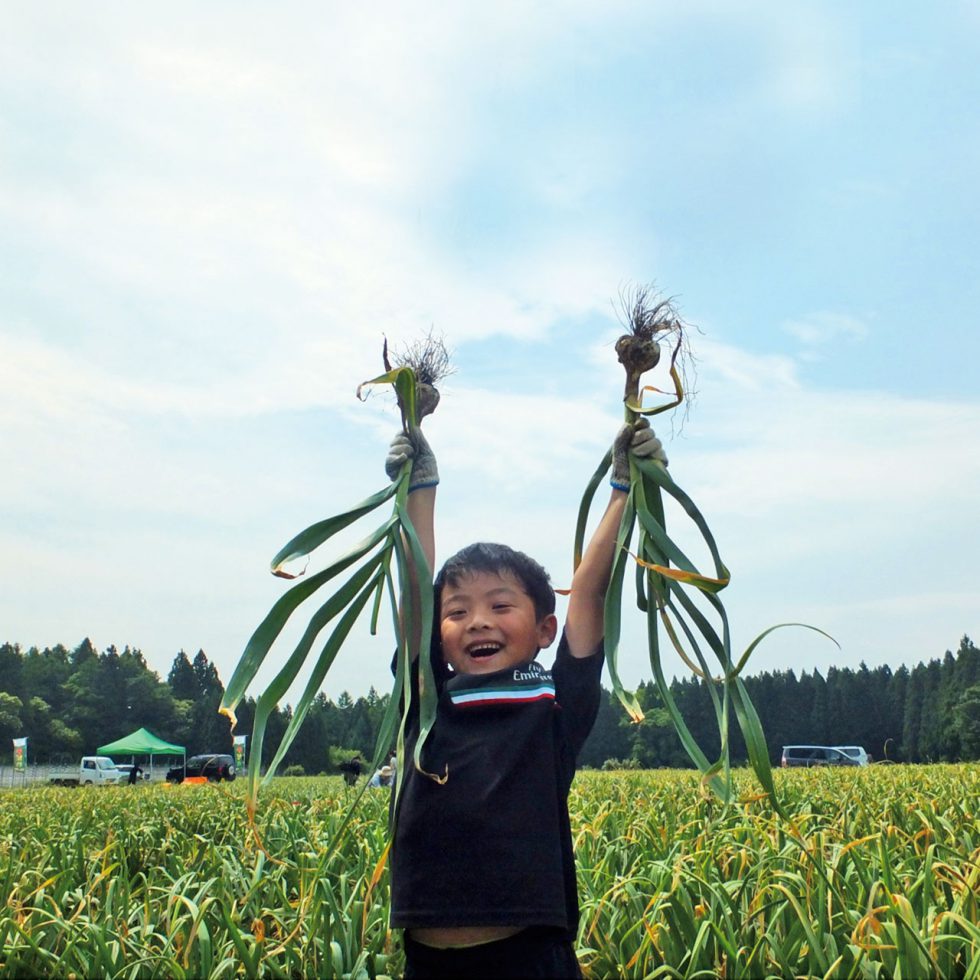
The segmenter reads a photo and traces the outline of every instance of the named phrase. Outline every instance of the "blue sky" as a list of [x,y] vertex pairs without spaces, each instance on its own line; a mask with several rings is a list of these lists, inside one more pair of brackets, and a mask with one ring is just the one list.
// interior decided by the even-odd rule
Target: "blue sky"
[[[734,576],[727,603],[738,647],[774,622],[806,620],[835,634],[843,650],[804,632],[779,632],[756,652],[749,670],[916,663],[980,633],[980,594],[974,581],[978,535],[980,400],[976,394],[980,140],[980,14],[975,4],[578,3],[427,5],[249,4],[173,5],[166,9],[56,4],[7,10],[0,56],[0,640],[31,644],[133,644],[164,676],[177,650],[205,648],[226,681],[249,634],[285,586],[266,572],[268,559],[297,530],[379,489],[396,414],[391,399],[354,400],[356,383],[379,372],[382,334],[403,343],[434,327],[455,350],[457,370],[428,429],[440,459],[439,551],[443,557],[475,538],[504,540],[536,556],[566,585],[577,500],[620,418],[614,301],[624,283],[656,281],[692,324],[698,394],[685,421],[660,421],[675,479],[699,502]],[[390,634],[372,640],[363,628],[328,675],[328,694],[388,687]],[[627,683],[650,677],[640,622],[628,625],[620,663]]]

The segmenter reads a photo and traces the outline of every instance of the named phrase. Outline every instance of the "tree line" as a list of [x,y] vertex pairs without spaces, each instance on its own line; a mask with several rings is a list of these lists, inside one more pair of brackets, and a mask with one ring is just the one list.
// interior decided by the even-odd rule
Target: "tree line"
[[[889,666],[828,669],[825,677],[818,671],[797,673],[792,670],[769,672],[743,678],[762,723],[772,763],[778,764],[783,744],[862,745],[875,759],[915,763],[980,759],[980,652],[966,635],[956,651],[909,669],[904,665],[893,671]],[[654,683],[641,683],[636,695],[647,716],[639,726],[629,722],[614,696],[604,691],[597,722],[582,752],[581,763],[596,767],[611,759],[645,768],[691,766]],[[719,753],[719,735],[707,682],[694,677],[671,682],[670,692],[695,738],[711,759]],[[729,731],[733,764],[745,763],[748,754],[733,713]]]
[[[99,653],[88,638],[71,650],[62,645],[24,650],[17,644],[3,643],[0,650],[0,753],[12,738],[28,736],[29,763],[77,764],[80,755],[94,753],[97,748],[143,726],[166,741],[186,747],[188,756],[205,752],[232,753],[232,735],[228,720],[217,712],[225,690],[215,666],[201,649],[191,660],[183,650],[176,655],[165,681],[149,667],[139,649],[110,646]],[[372,688],[367,695],[354,699],[345,691],[334,702],[321,693],[315,700],[283,764],[302,767],[306,773],[333,772],[338,761],[357,752],[369,760],[373,754],[374,739],[389,699]],[[267,725],[262,764],[268,764],[292,716],[291,708],[287,705],[273,711]],[[247,697],[237,708],[237,733],[251,734],[256,701]]]
[[[71,651],[62,645],[24,650],[17,644],[0,644],[0,747],[26,734],[31,763],[68,763],[142,726],[194,753],[232,751],[232,736],[227,720],[216,713],[225,690],[215,667],[201,649],[191,660],[182,649],[176,656],[165,681],[149,667],[139,649],[110,646],[99,653],[87,638]],[[826,674],[778,670],[744,678],[763,725],[773,763],[778,763],[783,744],[860,744],[876,758],[907,762],[980,760],[980,652],[965,635],[957,651],[912,667],[830,668]],[[283,762],[309,773],[333,772],[339,759],[357,752],[369,760],[374,752],[374,740],[390,696],[371,688],[365,697],[342,692],[335,701],[319,694]],[[654,684],[643,682],[636,694],[647,716],[641,725],[631,724],[610,692],[603,690],[598,719],[581,755],[580,764],[599,768],[609,760],[642,768],[690,766]],[[718,752],[718,731],[706,681],[691,678],[672,681],[671,692],[692,733],[709,756]],[[292,716],[290,706],[275,709],[269,718],[262,763],[267,764]],[[238,733],[250,734],[256,702],[247,697],[238,708]],[[733,763],[745,761],[745,746],[733,717],[730,734]]]

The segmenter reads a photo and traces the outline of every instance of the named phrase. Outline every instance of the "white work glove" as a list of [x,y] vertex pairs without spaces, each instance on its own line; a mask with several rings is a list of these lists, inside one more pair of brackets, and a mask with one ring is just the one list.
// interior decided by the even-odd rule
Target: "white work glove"
[[666,466],[668,461],[661,442],[650,427],[649,419],[641,417],[633,423],[627,423],[619,431],[613,445],[612,471],[610,483],[613,488],[628,492],[630,484],[629,454],[641,459],[653,459]]
[[421,431],[417,428],[412,436],[400,431],[393,439],[385,462],[386,473],[392,481],[397,480],[402,467],[406,460],[413,460],[409,484],[409,492],[422,488],[435,486],[440,482],[435,456]]

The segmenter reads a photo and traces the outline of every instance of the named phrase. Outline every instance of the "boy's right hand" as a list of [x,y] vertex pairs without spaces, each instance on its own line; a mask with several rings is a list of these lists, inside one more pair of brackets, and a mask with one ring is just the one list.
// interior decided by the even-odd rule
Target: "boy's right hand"
[[406,460],[412,460],[412,466],[409,487],[409,492],[426,487],[434,487],[440,482],[435,456],[421,430],[417,429],[411,436],[400,431],[392,440],[385,463],[386,473],[391,481],[396,481]]
[[629,456],[633,455],[642,459],[653,459],[666,466],[668,461],[661,442],[656,436],[647,418],[641,417],[634,422],[623,425],[613,444],[613,463],[610,483],[613,488],[628,492],[630,483]]

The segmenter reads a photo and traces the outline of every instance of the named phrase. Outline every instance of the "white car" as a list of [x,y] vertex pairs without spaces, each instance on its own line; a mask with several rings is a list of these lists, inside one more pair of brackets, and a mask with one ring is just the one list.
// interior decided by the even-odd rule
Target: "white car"
[[862,746],[850,745],[840,745],[834,747],[856,761],[859,766],[865,766],[869,765],[871,758]]

